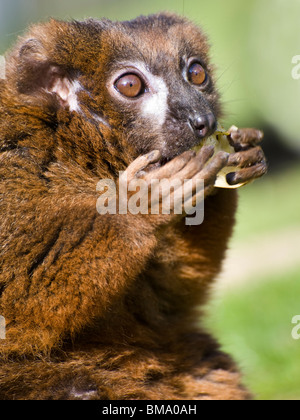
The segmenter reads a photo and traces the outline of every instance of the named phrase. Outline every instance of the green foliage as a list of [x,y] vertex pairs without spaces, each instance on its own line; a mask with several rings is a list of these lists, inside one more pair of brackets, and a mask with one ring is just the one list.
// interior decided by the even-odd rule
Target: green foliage
[[299,194],[300,166],[295,166],[279,174],[271,176],[266,175],[264,178],[244,187],[239,190],[239,206],[237,216],[237,224],[235,229],[234,242],[234,246],[238,246],[239,242],[247,240],[252,237],[263,235],[295,226],[300,227],[300,203]]
[[[291,333],[293,326],[291,322],[293,316],[300,315],[300,266],[291,268],[286,272],[255,279],[242,286],[238,284],[226,292],[217,291],[211,304],[208,309],[209,317],[208,326],[221,341],[223,349],[231,354],[238,362],[244,374],[246,384],[252,391],[258,399],[300,399],[300,341],[292,340]],[[300,227],[300,201],[297,195],[299,189],[300,167],[293,167],[278,175],[266,177],[240,190],[240,202],[235,233],[231,246],[234,249],[252,239],[267,238],[274,233]],[[282,253],[273,257],[280,258],[289,251],[289,243],[281,243]]]
[[233,355],[238,362],[244,374],[244,381],[258,399],[274,400],[279,399],[300,399],[300,340],[294,340],[290,334],[294,325],[290,322],[295,315],[300,315],[300,266],[297,270],[273,277],[261,279],[255,279],[255,283],[242,288],[237,285],[236,291],[215,298],[209,309],[209,319],[208,326],[220,339],[223,349]]

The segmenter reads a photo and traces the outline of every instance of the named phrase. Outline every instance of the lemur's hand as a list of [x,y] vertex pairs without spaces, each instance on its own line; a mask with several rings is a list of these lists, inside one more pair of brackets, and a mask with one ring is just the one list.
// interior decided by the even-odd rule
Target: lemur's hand
[[[184,152],[162,166],[159,161],[161,156],[159,151],[155,150],[145,155],[140,156],[132,162],[122,176],[128,184],[131,183],[130,191],[135,191],[135,187],[141,179],[146,182],[146,188],[140,192],[140,200],[144,203],[148,203],[149,207],[145,214],[151,215],[153,203],[149,196],[157,197],[158,210],[161,215],[162,195],[170,205],[169,214],[158,217],[156,212],[154,218],[157,223],[165,223],[179,217],[183,217],[194,209],[195,204],[201,199],[205,198],[213,192],[215,180],[218,173],[222,169],[227,165],[229,154],[220,150],[215,156],[213,146],[205,146],[197,153],[191,150]],[[184,199],[189,198],[183,201],[183,197],[177,192],[182,190],[185,180],[193,181],[184,189],[185,193]],[[168,181],[162,194],[159,183],[164,180]],[[204,189],[197,190],[196,185],[198,180],[202,180]],[[180,213],[174,213],[175,208],[181,207]],[[128,191],[127,198],[130,200],[133,193]],[[175,186],[169,189],[169,185]]]
[[226,177],[228,184],[234,185],[251,181],[262,176],[266,173],[268,168],[265,156],[263,151],[259,145],[263,138],[263,134],[260,130],[252,128],[236,129],[236,127],[232,127],[229,131],[230,134],[229,139],[236,152],[230,155],[228,163],[228,166],[235,166],[239,168],[236,172],[229,173]]

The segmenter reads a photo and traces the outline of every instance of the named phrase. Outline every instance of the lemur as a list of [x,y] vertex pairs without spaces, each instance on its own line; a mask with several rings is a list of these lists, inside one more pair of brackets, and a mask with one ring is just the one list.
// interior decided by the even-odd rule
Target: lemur
[[[0,175],[1,179],[0,220],[0,313],[6,321],[6,338],[0,341],[0,399],[153,399],[234,400],[251,398],[250,392],[243,386],[239,371],[231,357],[220,350],[218,342],[202,325],[201,308],[208,298],[211,286],[221,267],[234,224],[237,201],[237,191],[215,188],[214,183],[219,170],[229,165],[237,167],[228,180],[233,184],[258,178],[266,172],[267,164],[260,145],[261,131],[253,129],[240,129],[231,136],[235,151],[229,154],[223,151],[216,154],[211,146],[203,146],[197,153],[191,149],[213,134],[222,116],[222,108],[209,55],[209,44],[203,31],[185,18],[169,13],[162,13],[123,22],[92,19],[68,22],[55,20],[32,26],[6,56],[6,79],[0,81]],[[205,219],[201,225],[186,226],[184,210],[181,214],[99,214],[96,208],[98,180],[105,179],[117,181],[121,171],[130,179],[144,179],[150,187],[152,179],[203,179]]]

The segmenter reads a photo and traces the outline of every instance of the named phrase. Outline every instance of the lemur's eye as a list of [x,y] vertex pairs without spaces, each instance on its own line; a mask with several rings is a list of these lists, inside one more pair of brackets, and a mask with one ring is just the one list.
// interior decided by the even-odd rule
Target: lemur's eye
[[143,92],[143,88],[144,86],[142,80],[137,75],[133,74],[126,74],[122,76],[115,82],[114,87],[123,95],[130,98],[134,98],[138,96]]
[[190,82],[196,85],[203,85],[207,79],[207,75],[205,70],[200,63],[196,62],[193,62],[188,69],[188,78]]

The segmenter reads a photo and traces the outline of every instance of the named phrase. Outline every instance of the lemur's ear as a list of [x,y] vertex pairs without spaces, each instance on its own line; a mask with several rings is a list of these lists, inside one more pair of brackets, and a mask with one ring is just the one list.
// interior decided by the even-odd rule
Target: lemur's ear
[[16,61],[17,73],[16,83],[19,93],[35,96],[41,93],[46,93],[56,95],[61,106],[68,107],[72,110],[77,110],[78,106],[76,91],[80,88],[78,82],[74,81],[68,71],[55,63],[51,62],[47,56],[45,49],[40,41],[36,39],[27,39],[19,49],[18,56],[15,56]]

